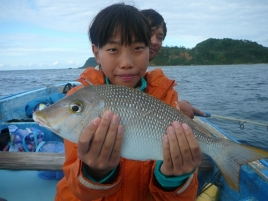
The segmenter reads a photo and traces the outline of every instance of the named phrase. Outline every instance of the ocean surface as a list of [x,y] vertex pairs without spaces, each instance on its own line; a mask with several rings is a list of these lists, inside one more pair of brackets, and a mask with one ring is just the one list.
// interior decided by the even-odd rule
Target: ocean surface
[[[175,79],[178,84],[175,89],[179,92],[179,98],[187,100],[194,106],[202,111],[223,116],[248,120],[260,123],[268,124],[268,64],[260,64],[256,65],[223,65],[201,66],[177,66],[161,67],[168,77]],[[65,83],[76,80],[84,69],[44,69],[40,70],[28,70],[6,71],[0,71],[0,98],[12,94],[53,84]],[[227,120],[206,118],[226,133],[238,140],[239,142],[249,144],[264,149],[268,151],[268,128],[263,126],[259,126],[247,123],[243,124],[245,129],[241,130],[238,122]],[[153,66],[148,69],[153,69]]]

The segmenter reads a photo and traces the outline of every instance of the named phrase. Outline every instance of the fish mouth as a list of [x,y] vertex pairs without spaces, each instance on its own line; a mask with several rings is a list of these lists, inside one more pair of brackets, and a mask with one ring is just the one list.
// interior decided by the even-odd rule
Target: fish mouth
[[53,128],[49,123],[49,122],[44,119],[43,119],[39,117],[37,117],[37,116],[34,112],[33,116],[33,120],[37,123],[39,124],[39,126],[46,128],[51,131],[57,134],[58,133],[60,133],[60,131],[56,129]]
[[47,121],[42,120],[42,119],[37,117],[34,112],[33,116],[33,120],[39,124],[40,126],[44,127],[51,128],[51,127]]

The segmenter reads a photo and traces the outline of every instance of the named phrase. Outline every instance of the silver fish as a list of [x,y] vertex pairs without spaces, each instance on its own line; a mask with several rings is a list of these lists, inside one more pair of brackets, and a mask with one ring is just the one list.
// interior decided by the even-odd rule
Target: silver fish
[[231,188],[239,190],[239,173],[241,165],[255,160],[268,157],[268,152],[252,147],[236,143],[226,139],[216,138],[208,131],[176,109],[153,97],[145,93],[135,89],[121,86],[109,85],[94,85],[85,87],[66,97],[54,104],[40,111],[33,113],[34,120],[60,136],[72,142],[77,142],[79,137],[87,126],[95,117],[102,116],[106,110],[110,110],[119,115],[121,123],[124,127],[124,137],[122,147],[121,156],[128,159],[137,160],[163,160],[162,144],[162,140],[167,128],[172,122],[176,120],[182,123],[187,123],[192,130],[200,146],[203,153],[209,156],[215,161],[223,176]]

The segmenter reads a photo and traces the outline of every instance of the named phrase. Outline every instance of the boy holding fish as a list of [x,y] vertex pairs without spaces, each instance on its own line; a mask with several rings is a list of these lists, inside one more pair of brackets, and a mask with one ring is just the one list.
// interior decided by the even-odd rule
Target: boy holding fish
[[[63,166],[64,178],[58,183],[55,201],[76,200],[172,200],[195,200],[197,192],[197,168],[201,162],[201,151],[197,141],[188,125],[175,121],[168,127],[163,139],[163,161],[138,161],[130,160],[120,157],[120,152],[125,129],[120,124],[120,117],[108,110],[102,117],[98,117],[89,123],[76,144],[65,139],[65,150],[66,160]],[[178,93],[174,90],[175,82],[164,75],[160,68],[146,73],[149,62],[149,48],[151,35],[149,23],[135,7],[123,4],[114,4],[100,11],[96,16],[89,29],[89,37],[92,44],[92,50],[98,63],[101,67],[101,71],[90,68],[82,74],[79,80],[83,86],[79,86],[71,90],[69,94],[89,84],[111,84],[137,88],[157,98],[173,107],[178,109]]]

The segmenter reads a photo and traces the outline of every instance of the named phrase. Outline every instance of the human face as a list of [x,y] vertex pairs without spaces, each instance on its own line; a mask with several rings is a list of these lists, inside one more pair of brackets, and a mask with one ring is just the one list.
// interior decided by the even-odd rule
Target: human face
[[130,87],[135,87],[144,75],[148,67],[149,59],[149,49],[144,43],[140,42],[134,42],[130,45],[124,45],[126,44],[121,45],[121,39],[120,34],[116,34],[108,43],[103,46],[104,47],[99,48],[94,45],[92,46],[93,52],[97,61],[101,66],[102,70],[112,84],[125,86]]
[[164,33],[163,28],[160,24],[160,26],[151,28],[151,37],[150,50],[149,59],[150,61],[153,60],[160,50],[162,46],[162,44],[164,37]]

